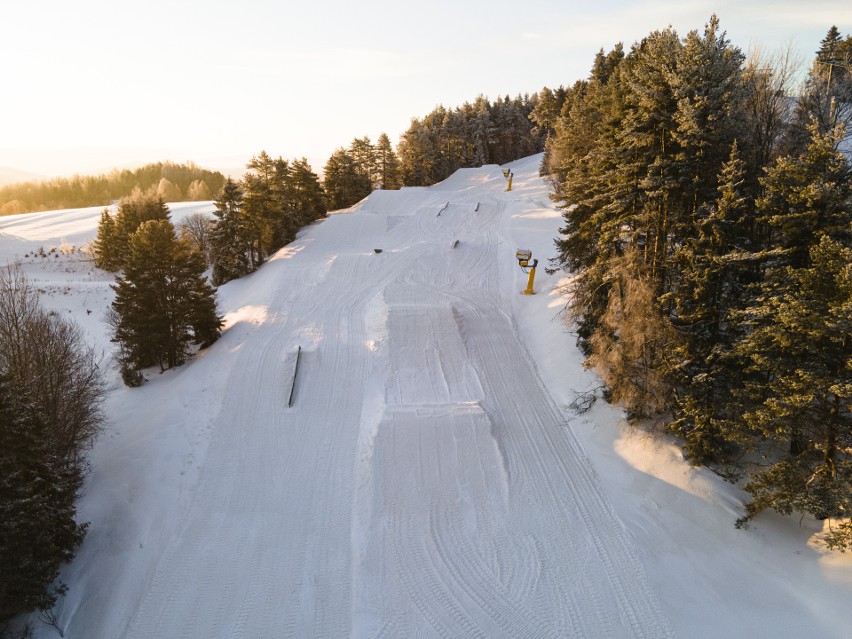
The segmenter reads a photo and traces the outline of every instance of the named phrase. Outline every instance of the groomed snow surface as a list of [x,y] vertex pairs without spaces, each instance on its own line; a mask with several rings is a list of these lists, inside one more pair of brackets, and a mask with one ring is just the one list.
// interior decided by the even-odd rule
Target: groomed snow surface
[[[75,249],[93,238],[101,208],[0,217],[0,261],[19,259],[49,308],[77,320],[107,359],[109,425],[94,447],[79,517],[92,523],[87,538],[62,578],[71,587],[58,616],[67,638],[358,637],[846,637],[852,621],[852,557],[827,552],[814,541],[822,523],[762,514],[747,532],[733,529],[746,495],[706,470],[686,466],[674,443],[624,424],[622,412],[599,401],[584,415],[570,407],[579,393],[598,387],[562,321],[561,277],[544,271],[561,218],[550,202],[536,156],[508,165],[515,174],[511,193],[498,166],[462,170],[438,186],[377,193],[307,229],[254,274],[219,288],[219,305],[227,326],[220,340],[190,363],[164,374],[148,371],[149,382],[137,390],[123,387],[114,366],[104,314],[112,299],[111,276],[96,269]],[[534,296],[520,295],[528,280],[513,257],[516,248],[530,248],[540,261]],[[302,348],[291,408],[287,404],[296,347]],[[173,204],[172,220],[212,205]],[[54,636],[55,630],[39,625],[38,637]]]

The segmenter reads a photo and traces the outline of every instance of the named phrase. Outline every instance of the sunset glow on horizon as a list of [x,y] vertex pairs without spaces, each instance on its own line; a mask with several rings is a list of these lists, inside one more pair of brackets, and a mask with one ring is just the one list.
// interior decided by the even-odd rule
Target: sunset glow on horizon
[[651,31],[671,24],[681,36],[704,25],[717,12],[729,40],[744,50],[758,43],[771,52],[792,41],[807,65],[829,27],[835,23],[843,34],[852,30],[852,8],[823,1],[689,3],[605,0],[595,3],[542,0],[520,3],[435,1],[411,6],[386,0],[356,3],[338,1],[299,4],[249,0],[237,6],[220,0],[172,2],[154,0],[141,4],[87,0],[72,2],[46,0],[37,4],[18,2],[2,10],[6,31],[0,45],[6,64],[4,100],[0,104],[0,166],[49,176],[91,172],[156,160],[188,161],[231,173],[261,149],[286,157],[307,157],[317,170],[335,148],[348,145],[354,137],[387,133],[395,143],[412,118],[424,115],[440,103],[451,108],[482,94],[492,97],[536,92],[544,86],[568,85],[587,76],[595,53],[622,41],[628,46]]

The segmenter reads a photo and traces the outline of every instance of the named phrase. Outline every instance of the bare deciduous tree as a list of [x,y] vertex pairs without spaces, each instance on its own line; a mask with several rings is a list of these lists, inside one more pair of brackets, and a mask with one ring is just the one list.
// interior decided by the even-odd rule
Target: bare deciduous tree
[[81,463],[84,451],[100,428],[103,418],[100,408],[103,385],[94,349],[86,345],[81,330],[78,326],[42,309],[38,301],[38,294],[17,265],[0,266],[0,373],[9,377],[18,389],[22,389],[43,420],[50,425],[55,453],[73,463]]
[[211,264],[211,243],[210,234],[213,218],[203,213],[197,212],[189,215],[179,223],[178,228],[181,235],[189,238],[193,244],[203,255],[207,264]]
[[795,80],[802,66],[802,58],[796,52],[794,45],[791,41],[775,53],[768,53],[759,46],[754,46],[749,52],[744,75],[747,86],[746,96],[744,104],[749,128],[754,140],[754,156],[751,163],[758,170],[771,162],[777,153],[780,141],[790,121],[795,104],[792,97],[796,91]]
[[631,416],[642,418],[651,416],[664,410],[671,396],[671,384],[667,376],[667,357],[677,345],[677,335],[669,322],[661,315],[651,279],[641,274],[637,252],[632,248],[616,263],[611,272],[612,284],[610,289],[608,306],[599,326],[590,339],[594,351],[587,364],[598,371],[606,383],[613,401],[623,404]]

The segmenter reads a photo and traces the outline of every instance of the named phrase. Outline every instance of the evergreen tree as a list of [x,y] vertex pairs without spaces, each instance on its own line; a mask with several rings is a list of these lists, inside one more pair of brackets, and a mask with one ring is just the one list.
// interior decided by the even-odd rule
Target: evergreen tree
[[403,184],[407,186],[426,186],[433,183],[433,170],[437,160],[437,153],[427,127],[419,120],[414,118],[408,130],[402,134],[398,148],[400,162],[400,171]]
[[678,98],[671,83],[673,69],[677,67],[682,45],[672,28],[659,32],[653,32],[632,50],[629,62],[625,67],[625,81],[630,89],[624,93],[626,105],[622,128],[618,135],[618,171],[613,177],[617,191],[612,222],[630,231],[631,241],[641,247],[642,260],[649,268],[649,275],[660,293],[664,291],[670,273],[665,269],[670,253],[672,227],[680,222],[684,206],[684,191],[678,179],[678,160],[681,148],[675,135],[678,124],[676,118]]
[[216,207],[214,214],[218,220],[211,234],[211,246],[213,266],[212,278],[214,285],[220,285],[252,271],[250,256],[253,249],[254,232],[242,211],[243,193],[237,183],[228,178],[215,201]]
[[732,452],[731,443],[735,441],[748,445],[751,440],[730,423],[741,415],[733,399],[734,390],[742,383],[741,362],[731,356],[732,345],[743,336],[743,327],[733,320],[732,314],[744,308],[751,301],[749,285],[759,280],[760,256],[755,253],[756,245],[754,241],[755,213],[754,200],[746,183],[747,169],[735,142],[727,163],[723,165],[719,180],[719,198],[709,215],[696,218],[697,235],[678,248],[675,261],[681,276],[673,295],[676,314],[675,327],[684,338],[674,353],[675,366],[673,374],[678,390],[672,429],[683,438],[685,455],[692,463],[707,463],[723,459]]
[[361,176],[367,179],[371,186],[378,182],[378,168],[375,161],[375,148],[367,135],[362,138],[355,138],[352,142],[349,148],[349,154],[352,159],[355,171]]
[[720,30],[718,18],[713,15],[703,34],[693,31],[688,34],[678,56],[675,68],[669,70],[669,78],[677,105],[674,116],[675,128],[671,134],[679,149],[676,160],[678,179],[684,191],[685,208],[682,223],[685,227],[678,235],[689,234],[692,219],[702,204],[714,201],[717,196],[716,176],[723,162],[727,159],[731,145],[737,135],[743,133],[744,119],[742,112],[744,85],[741,70],[744,58],[740,50],[732,46]]
[[113,272],[119,270],[122,266],[122,259],[119,253],[119,243],[116,236],[117,233],[115,221],[106,208],[102,213],[98,226],[96,238],[93,244],[95,264],[101,269]]
[[[785,76],[776,80],[753,62],[743,75],[742,54],[728,43],[714,16],[702,34],[694,30],[682,42],[671,29],[650,34],[625,55],[599,53],[589,79],[569,89],[547,144],[547,164],[565,221],[557,242],[556,266],[575,270],[571,308],[588,361],[605,378],[610,396],[636,416],[672,411],[672,429],[683,438],[685,455],[694,463],[729,462],[745,451],[760,452],[769,464],[761,468],[745,467],[752,498],[744,521],[766,508],[845,518],[850,516],[850,350],[850,264],[852,260],[852,200],[849,163],[837,149],[843,137],[842,127],[811,124],[808,144],[771,164],[759,182],[758,173],[777,156],[783,128]],[[836,547],[852,547],[852,525],[843,524],[827,540]],[[828,60],[843,43],[835,33],[820,48]]]
[[768,507],[786,515],[795,511],[811,513],[819,518],[852,516],[852,371],[849,366],[852,356],[852,249],[824,236],[810,251],[809,267],[798,269],[787,267],[784,278],[770,295],[764,296],[744,317],[755,329],[736,346],[753,371],[764,373],[757,381],[746,385],[742,393],[754,408],[743,416],[747,424],[770,441],[787,447],[787,454],[771,459],[769,467],[756,473],[744,487],[753,494],[744,522]]
[[293,177],[289,162],[280,157],[273,162],[274,169],[272,186],[273,202],[272,212],[270,223],[272,230],[271,240],[266,249],[267,253],[271,254],[294,239],[300,226],[298,219],[300,214],[293,190]]
[[578,342],[586,354],[591,354],[589,342],[609,304],[609,289],[612,284],[609,261],[623,254],[628,227],[624,219],[635,213],[639,208],[638,172],[628,177],[620,160],[619,136],[626,107],[626,71],[620,66],[633,63],[633,58],[626,61],[618,45],[609,55],[597,57],[600,64],[609,59],[614,66],[605,70],[594,68],[590,80],[576,83],[570,90],[556,126],[558,132],[548,142],[549,166],[553,173],[553,198],[563,206],[565,225],[556,241],[558,256],[553,261],[561,267],[577,271],[571,305],[572,315],[577,320]]
[[824,234],[848,244],[852,235],[852,190],[850,164],[837,147],[844,134],[842,127],[823,133],[815,120],[810,126],[811,140],[802,156],[780,158],[761,181],[766,194],[758,202],[764,221],[771,230],[770,244],[784,249],[788,254],[787,263],[797,268],[807,266],[810,248],[816,244],[820,236]]
[[[555,91],[545,87],[538,93],[535,106],[530,115],[530,119],[537,125],[542,133],[548,138],[556,133],[556,124],[561,112],[567,93],[564,87],[561,86]],[[602,49],[599,55],[602,55],[603,51]]]
[[104,219],[109,216],[107,210],[103,213],[98,228],[98,233],[95,243],[96,264],[101,268],[112,271],[119,270],[125,266],[129,253],[129,238],[143,222],[150,220],[169,220],[169,211],[163,200],[154,194],[144,194],[137,188],[131,196],[124,198],[119,202],[116,214],[110,222]]
[[263,151],[251,159],[247,165],[249,172],[244,175],[242,180],[244,193],[242,209],[244,216],[253,232],[252,249],[249,254],[251,268],[252,272],[263,263],[265,258],[273,249],[277,233],[277,222],[283,217],[282,204],[277,179],[280,169],[276,167],[276,161]]
[[440,105],[422,119],[415,118],[408,129],[401,137],[397,150],[401,183],[410,186],[426,186],[445,179],[459,168],[478,166],[489,163],[503,163],[543,150],[545,136],[541,128],[533,125],[531,118],[537,98],[527,96],[501,97],[492,105],[485,96],[479,95],[473,104],[467,103],[455,109],[448,109]]
[[176,238],[173,226],[166,220],[144,222],[132,236],[130,242],[130,254],[123,277],[117,277],[114,287],[116,296],[112,306],[115,312],[115,338],[123,348],[127,359],[122,363],[126,368],[137,369],[158,364],[162,371],[185,362],[192,342],[207,346],[218,338],[221,322],[216,313],[215,292],[203,276],[206,266],[202,256],[185,240]]
[[82,469],[57,456],[51,448],[49,431],[36,410],[25,403],[23,389],[13,389],[8,377],[0,377],[0,576],[0,624],[21,613],[35,609],[44,610],[52,608],[57,598],[66,591],[66,586],[57,581],[61,565],[71,560],[85,533],[87,524],[77,524],[75,500],[82,481]]
[[291,163],[289,196],[292,200],[295,213],[295,219],[297,227],[306,225],[324,216],[326,212],[325,194],[319,179],[305,158],[295,160]]
[[489,102],[481,95],[479,95],[473,105],[473,117],[471,123],[471,134],[473,141],[473,155],[472,162],[473,166],[481,166],[490,163],[490,144],[493,131],[493,126],[489,110]]
[[358,168],[354,160],[349,152],[342,148],[335,151],[330,157],[325,166],[324,173],[323,185],[327,200],[329,209],[333,210],[350,207],[371,193],[371,184],[369,180]]
[[389,138],[386,133],[382,133],[378,139],[374,151],[375,156],[374,161],[377,168],[377,182],[380,189],[397,189],[401,187],[399,161],[393,149]]

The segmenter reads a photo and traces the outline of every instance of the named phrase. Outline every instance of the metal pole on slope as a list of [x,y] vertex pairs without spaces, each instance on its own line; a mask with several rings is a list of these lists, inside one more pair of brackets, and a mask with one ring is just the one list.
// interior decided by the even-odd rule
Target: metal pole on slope
[[288,375],[289,383],[286,387],[285,385],[285,390],[287,397],[287,406],[291,408],[293,399],[293,393],[295,384],[296,376],[298,372],[298,368],[301,350],[300,345],[297,345],[296,352],[289,355],[288,359],[292,359],[292,372]]

